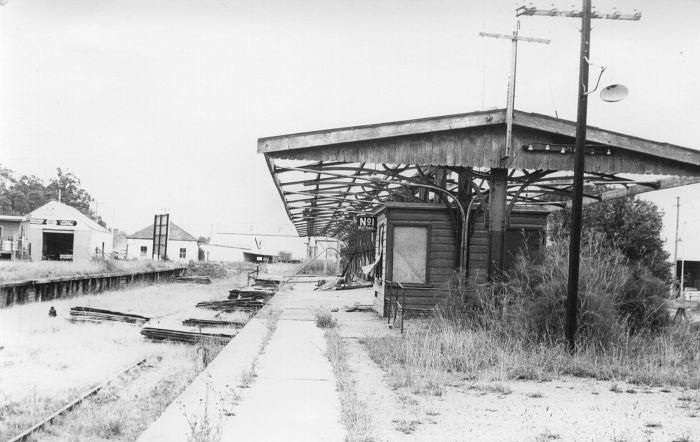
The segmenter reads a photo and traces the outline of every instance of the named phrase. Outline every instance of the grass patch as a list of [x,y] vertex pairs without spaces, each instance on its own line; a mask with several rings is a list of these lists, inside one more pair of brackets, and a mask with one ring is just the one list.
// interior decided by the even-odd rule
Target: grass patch
[[557,440],[561,439],[561,436],[555,433],[550,432],[549,430],[544,430],[546,431],[542,433],[537,436],[536,439],[537,442],[543,442],[553,440]]
[[481,392],[485,394],[488,393],[500,395],[508,395],[512,393],[512,389],[507,386],[500,383],[493,384],[474,384],[468,387],[469,390],[473,390]]
[[256,376],[257,357],[251,364],[249,368],[242,373],[240,379],[239,388],[249,388],[253,381]]
[[327,346],[327,356],[332,366],[336,379],[341,402],[342,419],[347,431],[347,442],[368,442],[373,440],[371,435],[372,429],[372,423],[368,405],[358,397],[348,362],[347,348],[337,330],[331,328],[326,330],[325,335]]
[[178,263],[171,262],[144,260],[131,261],[111,260],[96,260],[81,262],[69,262],[47,261],[34,262],[14,261],[0,262],[0,281],[7,282],[37,279],[50,278],[87,276],[107,273],[128,272],[168,269],[178,266]]
[[200,354],[195,346],[188,346],[176,344],[165,344],[175,347],[174,351],[158,356],[153,356],[142,366],[128,373],[101,390],[96,395],[85,400],[69,413],[60,417],[51,424],[30,437],[29,441],[50,441],[81,440],[100,441],[104,440],[119,441],[135,440],[148,426],[158,418],[169,404],[175,399],[203,368]]
[[569,352],[564,337],[566,287],[568,264],[568,242],[555,239],[545,250],[544,265],[519,259],[505,281],[478,287],[476,291],[466,290],[464,278],[455,278],[447,303],[429,319],[412,319],[404,334],[378,333],[363,340],[371,358],[388,372],[396,388],[407,388],[414,392],[440,394],[442,387],[456,380],[499,382],[510,380],[548,381],[555,377],[568,376],[617,381],[649,386],[679,386],[690,389],[700,389],[700,324],[689,323],[673,324],[669,319],[664,298],[668,292],[668,285],[653,277],[644,268],[632,266],[622,254],[600,238],[586,237],[582,242],[576,353]]
[[525,379],[543,381],[562,376],[590,377],[601,380],[615,380],[650,386],[680,386],[691,389],[700,389],[700,331],[686,324],[673,326],[661,333],[629,335],[626,340],[606,348],[582,343],[577,353],[571,354],[564,343],[535,343],[483,329],[473,329],[440,317],[415,324],[402,335],[383,333],[367,336],[362,340],[372,360],[389,372],[394,388],[406,387],[415,393],[439,394],[446,383],[455,378],[496,382]]
[[186,268],[185,275],[188,276],[205,276],[214,279],[221,279],[231,277],[239,274],[244,271],[250,270],[250,265],[246,263],[236,262],[232,263],[218,262],[200,262],[190,261]]
[[422,422],[418,420],[412,420],[396,419],[392,421],[394,425],[395,430],[408,435],[414,433],[417,428]]
[[320,328],[325,329],[334,328],[338,326],[338,322],[330,310],[321,307],[314,310],[314,314],[316,321],[316,326]]

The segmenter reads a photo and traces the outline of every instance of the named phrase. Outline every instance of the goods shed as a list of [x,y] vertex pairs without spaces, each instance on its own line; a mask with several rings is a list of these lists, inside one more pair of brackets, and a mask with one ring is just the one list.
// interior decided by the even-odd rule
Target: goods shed
[[32,212],[27,216],[23,226],[27,232],[32,261],[47,260],[74,261],[85,261],[96,258],[102,258],[111,254],[113,239],[110,231],[71,206],[55,201],[51,201]]
[[[539,114],[513,111],[511,139],[507,140],[506,109],[495,110],[309,132],[258,139],[258,152],[263,154],[288,215],[301,237],[326,236],[338,238],[349,244],[364,236],[357,234],[358,220],[373,216],[376,229],[371,232],[374,261],[363,269],[373,272],[377,297],[376,307],[381,313],[399,285],[410,292],[404,307],[422,309],[446,300],[451,275],[463,277],[469,287],[502,277],[518,250],[526,248],[536,259],[544,242],[547,213],[567,206],[571,201],[576,123]],[[700,152],[689,148],[657,142],[588,126],[587,130],[584,204],[655,190],[700,182]]]

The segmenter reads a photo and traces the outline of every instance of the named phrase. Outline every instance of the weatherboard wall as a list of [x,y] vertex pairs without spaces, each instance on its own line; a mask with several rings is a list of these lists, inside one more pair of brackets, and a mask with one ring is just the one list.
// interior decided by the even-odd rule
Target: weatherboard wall
[[[384,236],[383,279],[375,285],[376,296],[375,309],[386,316],[389,302],[398,294],[406,309],[429,309],[446,300],[448,283],[454,275],[458,267],[458,251],[459,237],[456,231],[455,219],[448,209],[441,205],[413,203],[389,203],[378,215],[377,228],[381,229],[383,224],[386,232]],[[400,281],[395,281],[395,267],[393,251],[395,247],[395,231],[397,227],[427,227],[428,235],[425,264],[425,281],[421,283]],[[406,289],[397,291],[396,285],[391,282],[400,282]]]
[[[191,260],[198,260],[198,245],[196,241],[167,240],[167,255],[169,260],[179,262],[188,262]],[[127,259],[143,259],[148,260],[152,259],[153,239],[127,238]],[[185,257],[181,259],[180,254],[180,248],[185,249]],[[141,246],[146,248],[145,254],[141,254]]]
[[[382,254],[379,271],[380,277],[375,275],[375,296],[374,309],[385,316],[389,313],[389,305],[398,299],[407,311],[426,310],[446,301],[450,295],[449,282],[456,276],[458,268],[459,237],[454,216],[443,206],[431,204],[399,203],[390,203],[377,213],[377,227],[376,254]],[[426,281],[422,283],[408,283],[396,280],[394,273],[393,252],[395,246],[394,231],[397,226],[422,226],[428,228],[429,240],[426,255]],[[510,216],[506,237],[506,266],[511,267],[518,253],[526,251],[534,260],[541,259],[548,213],[542,209],[515,209]],[[471,287],[488,282],[489,273],[488,220],[482,211],[474,213],[470,231],[468,259],[468,279]],[[404,289],[397,287],[396,281],[402,284]]]

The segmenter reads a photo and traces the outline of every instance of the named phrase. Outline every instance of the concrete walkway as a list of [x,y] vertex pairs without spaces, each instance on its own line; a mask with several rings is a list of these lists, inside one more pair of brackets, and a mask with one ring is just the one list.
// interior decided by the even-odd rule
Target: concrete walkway
[[[351,305],[355,302],[369,303],[369,290],[335,291],[323,292],[313,291],[314,284],[293,284],[276,295],[270,305],[256,315],[150,428],[140,436],[139,441],[276,441],[344,441],[345,430],[341,421],[341,408],[334,375],[326,354],[326,344],[322,329],[316,328],[314,311],[321,306],[329,308]],[[246,382],[247,372],[256,374]],[[271,335],[272,324],[276,324]]]

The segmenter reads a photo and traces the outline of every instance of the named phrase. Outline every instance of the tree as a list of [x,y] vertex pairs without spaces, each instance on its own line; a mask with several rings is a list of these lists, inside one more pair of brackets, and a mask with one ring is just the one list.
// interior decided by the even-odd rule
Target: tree
[[[668,262],[669,253],[662,248],[664,243],[661,238],[662,222],[663,214],[654,203],[633,197],[628,197],[614,200],[601,202],[584,206],[582,223],[584,231],[599,232],[603,234],[608,241],[622,252],[632,263],[641,265],[649,269],[654,276],[668,282],[672,276],[670,271],[672,264]],[[551,227],[554,235],[568,235],[570,227],[570,210],[565,210],[554,214],[551,218]]]
[[61,168],[57,168],[57,176],[51,179],[47,185],[38,177],[31,175],[19,176],[14,172],[0,164],[0,213],[14,215],[25,215],[53,199],[58,200],[60,188],[61,202],[75,208],[101,225],[106,225],[99,215],[92,210],[90,206],[94,200],[90,194],[80,186],[80,179],[71,172],[64,172]]
[[201,236],[197,239],[198,251],[198,261],[205,261],[206,259],[206,252],[203,248],[202,246],[210,243],[211,238],[202,236]]

